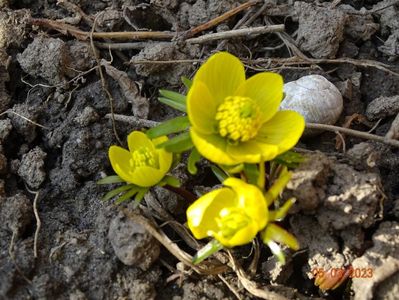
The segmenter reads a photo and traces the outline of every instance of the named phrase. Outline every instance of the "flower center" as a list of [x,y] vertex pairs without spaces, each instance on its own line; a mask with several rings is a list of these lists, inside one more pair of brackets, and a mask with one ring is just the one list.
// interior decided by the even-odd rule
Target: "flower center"
[[219,105],[215,118],[218,122],[218,129],[221,136],[226,138],[233,143],[247,141],[255,137],[261,125],[261,114],[260,109],[256,103],[251,99],[247,97],[235,96],[227,96],[223,103]]
[[238,208],[224,208],[220,214],[220,218],[216,219],[220,232],[223,237],[228,239],[233,237],[238,231],[247,226],[250,222],[249,217]]
[[156,168],[158,168],[157,164],[156,155],[155,153],[146,147],[140,147],[140,148],[132,152],[132,156],[129,162],[131,167],[133,171],[137,168],[139,167],[148,166]]

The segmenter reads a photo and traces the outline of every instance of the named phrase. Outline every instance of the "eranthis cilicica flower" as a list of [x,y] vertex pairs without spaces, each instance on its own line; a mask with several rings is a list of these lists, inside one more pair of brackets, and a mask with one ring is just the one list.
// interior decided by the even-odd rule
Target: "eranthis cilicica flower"
[[142,132],[138,131],[134,131],[128,135],[128,150],[118,146],[111,146],[109,149],[109,158],[112,166],[117,175],[126,182],[134,184],[141,187],[150,187],[155,185],[161,181],[169,170],[172,164],[172,153],[170,153],[161,148],[159,149],[155,146],[169,140],[166,136],[159,137],[155,139],[151,140]]
[[190,133],[193,144],[204,157],[211,161],[219,164],[230,165],[242,163],[257,163],[274,159],[278,155],[290,149],[296,144],[303,132],[305,124],[303,117],[298,113],[291,111],[278,111],[280,103],[283,97],[283,79],[279,74],[264,72],[255,75],[246,80],[244,66],[238,58],[226,52],[220,52],[212,56],[200,67],[195,76],[187,97],[187,112],[191,124]]
[[252,241],[258,232],[266,226],[268,219],[268,210],[265,198],[260,190],[255,186],[236,178],[228,178],[223,183],[225,187],[210,192],[204,195],[194,202],[187,210],[187,214],[188,226],[196,239],[201,239],[207,237],[213,237],[225,247],[232,247],[246,244]]

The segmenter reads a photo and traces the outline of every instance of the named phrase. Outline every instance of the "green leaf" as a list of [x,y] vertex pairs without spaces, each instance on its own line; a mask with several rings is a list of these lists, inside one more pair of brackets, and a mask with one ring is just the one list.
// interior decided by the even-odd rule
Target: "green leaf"
[[187,168],[190,174],[194,175],[196,174],[198,170],[196,166],[196,163],[200,160],[201,156],[196,148],[194,147],[191,152],[189,156],[188,161]]
[[193,145],[189,132],[185,132],[174,137],[165,142],[158,145],[157,144],[157,148],[164,148],[166,151],[171,152],[176,152],[178,153],[186,151],[193,147]]
[[104,184],[110,184],[126,182],[117,175],[110,175],[112,176],[108,176],[97,181],[96,183],[101,185]]
[[268,243],[269,241],[273,241],[278,243],[283,244],[294,250],[298,250],[299,246],[298,242],[294,236],[287,231],[281,227],[273,223],[269,223],[266,227],[261,233],[262,241],[263,239],[264,243]]
[[218,179],[221,183],[222,182],[228,178],[228,176],[223,170],[218,167],[214,165],[211,165],[211,169],[214,174]]
[[139,190],[135,197],[135,206],[139,204],[142,200],[147,192],[148,192],[148,188],[144,188]]
[[161,124],[146,131],[147,136],[151,139],[162,136],[186,130],[189,126],[190,124],[189,120],[187,116],[182,116],[169,120],[161,123]]
[[159,101],[178,110],[185,112],[186,112],[186,96],[183,95],[179,93],[172,91],[160,89],[162,90],[159,91],[162,97],[159,98]]
[[193,264],[197,264],[201,262],[207,258],[214,253],[224,248],[223,247],[223,246],[219,241],[215,240],[211,240],[211,241],[197,252],[193,258],[192,261]]
[[181,185],[180,180],[175,177],[170,175],[166,175],[161,181],[158,185],[160,186],[169,185],[173,187],[180,187]]
[[162,103],[171,107],[175,109],[183,112],[187,112],[186,104],[184,103],[177,102],[168,98],[160,97],[157,99]]
[[122,192],[123,192],[130,189],[136,185],[131,184],[127,184],[119,187],[108,192],[101,200],[106,201],[114,197]]
[[279,262],[283,265],[286,263],[285,257],[284,253],[281,248],[276,242],[272,241],[271,240],[267,241],[264,240],[264,243],[269,247],[271,251],[277,258]]
[[182,75],[181,80],[187,89],[188,91],[191,87],[193,82],[188,78],[184,76],[183,77]]
[[228,165],[219,165],[226,173],[231,174],[235,174],[239,173],[244,170],[244,165],[242,162],[241,164],[233,165],[232,166]]
[[129,190],[118,198],[115,202],[115,204],[119,204],[129,199],[135,195],[140,189],[140,187],[136,186],[135,186]]
[[247,162],[244,166],[244,172],[247,178],[249,183],[252,184],[256,185],[258,180],[259,175],[259,171],[256,164],[247,164]]
[[159,91],[161,95],[162,96],[169,99],[175,101],[175,102],[184,103],[185,105],[186,101],[186,96],[183,95],[179,93],[173,91],[161,89]]
[[291,151],[286,151],[275,158],[273,161],[282,165],[284,165],[290,168],[294,168],[298,167],[300,163],[302,163],[305,159],[301,154]]
[[285,217],[289,210],[295,202],[295,198],[290,198],[290,199],[286,201],[283,205],[276,210],[270,210],[269,213],[269,221],[281,221]]

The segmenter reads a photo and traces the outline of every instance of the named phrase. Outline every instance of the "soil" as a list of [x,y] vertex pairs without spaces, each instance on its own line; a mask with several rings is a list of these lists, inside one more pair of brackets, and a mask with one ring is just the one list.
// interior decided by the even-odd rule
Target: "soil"
[[[399,2],[391,0],[295,1],[276,0],[257,4],[196,35],[230,30],[242,20],[253,19],[245,25],[250,27],[285,23],[285,32],[197,44],[184,43],[184,32],[217,17],[246,1],[220,0],[142,0],[62,0],[0,0],[0,295],[0,299],[185,299],[257,299],[240,285],[234,272],[228,270],[223,277],[199,275],[181,267],[181,263],[140,225],[127,218],[114,204],[100,200],[111,187],[97,185],[96,180],[113,173],[107,155],[108,146],[118,143],[115,130],[123,142],[128,133],[148,126],[145,120],[162,121],[180,114],[157,101],[158,89],[163,88],[185,92],[180,76],[191,78],[202,61],[215,51],[226,50],[245,60],[248,76],[260,71],[280,72],[287,83],[308,74],[320,74],[337,86],[344,98],[344,110],[336,125],[345,126],[348,117],[353,116],[352,128],[384,136],[389,130],[398,139],[399,128],[389,129],[399,111]],[[399,149],[384,144],[348,136],[336,148],[336,134],[325,132],[301,140],[297,147],[307,160],[297,168],[283,198],[294,196],[297,202],[282,225],[296,236],[302,248],[296,252],[286,251],[287,263],[282,267],[263,245],[257,271],[252,280],[290,299],[399,299]],[[31,18],[58,20],[90,33],[94,16],[98,16],[96,31],[106,32],[146,30],[177,32],[175,40],[140,40],[129,49],[111,50],[96,43],[95,53],[89,42],[55,30],[31,24]],[[143,213],[161,227],[172,241],[191,254],[196,252],[176,234],[176,223],[184,224],[187,200],[157,187],[145,201]],[[334,291],[320,291],[314,284],[314,269],[347,268],[350,264],[355,269],[372,268],[373,277],[352,276]],[[184,158],[173,172],[187,189],[194,192],[205,191],[218,183],[206,162],[200,162],[198,174],[193,177],[187,172]],[[105,91],[104,83],[111,96],[113,114],[139,117],[143,122],[116,121],[114,130],[110,117],[110,98]],[[251,245],[233,250],[245,268],[251,263]],[[103,66],[103,82],[97,67],[98,62]],[[301,58],[296,64],[289,63],[292,56]],[[120,41],[95,40],[99,42],[115,43]]]

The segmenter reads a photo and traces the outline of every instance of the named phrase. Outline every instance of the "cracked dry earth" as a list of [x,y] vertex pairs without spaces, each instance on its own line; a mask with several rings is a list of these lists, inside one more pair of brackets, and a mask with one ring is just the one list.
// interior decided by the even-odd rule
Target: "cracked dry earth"
[[[344,99],[344,109],[336,125],[347,126],[360,131],[372,131],[378,135],[398,139],[399,87],[399,2],[394,0],[297,1],[287,0],[261,1],[199,34],[228,31],[234,28],[284,24],[284,32],[191,44],[180,41],[152,40],[130,41],[130,48],[108,49],[109,45],[122,41],[95,39],[95,56],[90,42],[47,27],[32,25],[32,19],[55,20],[89,33],[95,16],[97,24],[96,32],[139,31],[162,31],[182,33],[217,17],[247,1],[219,0],[105,0],[99,1],[67,0],[0,0],[0,299],[174,299],[258,299],[244,289],[232,271],[227,271],[222,277],[199,275],[185,267],[143,227],[127,218],[113,204],[99,200],[110,187],[96,185],[97,180],[112,173],[107,154],[108,147],[117,142],[110,117],[110,104],[98,71],[98,63],[102,66],[106,84],[112,97],[116,131],[122,140],[133,130],[151,127],[154,121],[163,121],[179,114],[157,101],[159,88],[185,92],[180,76],[191,78],[202,61],[215,51],[226,50],[245,60],[248,75],[267,70],[281,73],[287,83],[309,74],[322,74],[339,89]],[[282,225],[296,236],[302,248],[295,253],[286,251],[287,265],[281,266],[266,247],[261,247],[260,257],[252,280],[288,299],[399,299],[399,149],[383,144],[346,135],[336,146],[334,133],[324,132],[311,138],[303,138],[296,147],[307,159],[295,171],[283,197],[295,197],[297,202]],[[188,201],[162,188],[154,188],[143,206],[142,214],[151,217],[173,242],[190,254],[196,253],[178,234],[173,224],[184,224]],[[356,269],[369,268],[374,272],[371,277],[354,276],[335,290],[322,292],[314,285],[313,270],[349,267]],[[218,184],[206,161],[200,161],[198,174],[193,177],[186,171],[186,156],[173,172],[188,190],[199,194]],[[245,270],[250,265],[253,254],[250,245],[233,249]],[[134,122],[124,116],[138,117]]]

